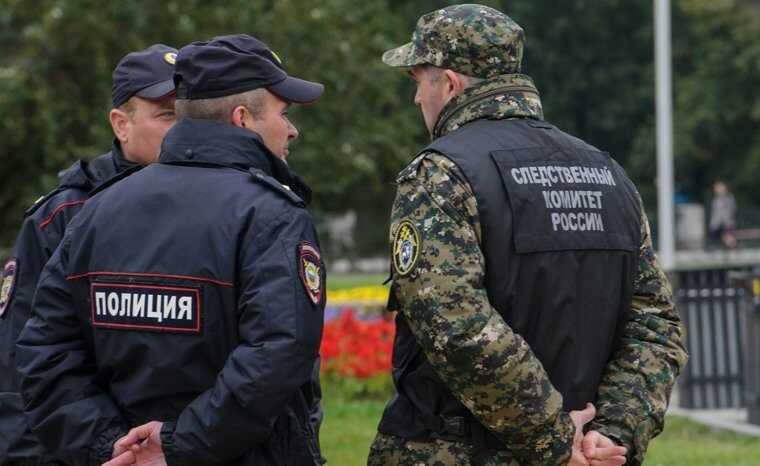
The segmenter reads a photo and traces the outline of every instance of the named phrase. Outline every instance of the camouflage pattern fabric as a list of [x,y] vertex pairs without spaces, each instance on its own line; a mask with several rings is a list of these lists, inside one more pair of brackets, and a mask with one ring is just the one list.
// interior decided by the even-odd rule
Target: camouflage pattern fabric
[[465,444],[438,440],[431,442],[425,442],[409,441],[393,436],[378,434],[371,448],[369,457],[368,466],[491,466],[520,466],[504,452],[491,451],[477,455],[473,453],[471,446]]
[[498,119],[515,118],[519,117],[543,120],[542,106],[538,90],[529,76],[520,74],[511,74],[489,79],[467,89],[461,94],[450,100],[443,108],[433,130],[432,139],[440,137],[470,122],[481,118]]
[[674,303],[672,290],[668,279],[657,260],[652,243],[648,219],[643,214],[638,273],[634,281],[634,292],[631,310],[622,333],[622,341],[613,358],[608,364],[598,390],[597,415],[588,427],[603,433],[629,449],[627,465],[637,466],[642,464],[649,442],[662,431],[669,398],[676,378],[686,364],[688,356],[684,346],[685,332]]
[[381,59],[390,66],[405,67],[426,64],[456,71],[469,76],[487,78],[519,72],[523,55],[524,35],[523,29],[509,17],[495,9],[480,5],[467,4],[452,6],[432,12],[421,17],[418,21],[411,42],[386,52]]
[[[437,153],[422,153],[400,173],[391,219],[391,242],[401,221],[412,221],[421,235],[419,258],[410,274],[395,276],[391,291],[407,321],[421,347],[442,381],[479,421],[504,442],[507,453],[502,452],[501,464],[542,465],[563,465],[569,458],[574,428],[567,414],[561,411],[562,398],[549,381],[542,366],[521,337],[513,332],[489,303],[484,286],[484,258],[480,247],[481,231],[476,200],[469,184],[455,164]],[[622,334],[620,346],[608,366],[598,392],[597,417],[590,426],[629,448],[629,464],[640,464],[650,440],[662,430],[664,415],[674,380],[688,359],[683,345],[684,333],[674,305],[670,285],[653,252],[647,219],[643,216],[639,271],[635,280],[632,307]],[[542,118],[539,95],[526,75],[507,75],[484,81],[449,102],[442,111],[432,137],[436,138],[480,118]],[[419,442],[378,434],[370,452],[369,465],[443,464],[490,464],[487,457],[475,457],[464,445],[443,441]],[[503,454],[510,454],[515,460],[505,460]]]
[[[450,160],[436,153],[423,153],[399,176],[397,197],[393,205],[391,238],[403,220],[412,221],[421,235],[419,258],[413,271],[404,277],[396,275],[391,289],[418,342],[442,381],[469,410],[505,444],[502,456],[516,458],[524,465],[563,465],[569,458],[575,429],[568,414],[562,410],[562,395],[552,386],[543,367],[523,338],[515,334],[489,302],[485,286],[484,258],[480,248],[480,225],[475,197],[460,171]],[[416,447],[386,452],[383,447],[394,442],[375,443],[369,464],[415,464],[412,459],[433,465],[439,448],[457,452],[458,461],[449,464],[477,464],[474,458],[462,463],[469,453],[450,442],[439,441],[424,448],[417,442]],[[402,458],[400,462],[380,460],[387,457]],[[433,456],[420,460],[428,451]]]

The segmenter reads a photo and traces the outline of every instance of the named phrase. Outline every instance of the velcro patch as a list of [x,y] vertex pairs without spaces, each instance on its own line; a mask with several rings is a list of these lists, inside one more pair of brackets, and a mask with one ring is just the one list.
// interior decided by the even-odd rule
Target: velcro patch
[[178,333],[200,333],[201,317],[201,301],[200,290],[196,288],[174,286],[140,285],[109,283],[91,283],[91,317],[93,326],[107,328],[129,330],[151,330]]
[[627,195],[624,180],[615,170],[608,154],[592,150],[588,150],[547,147],[530,148],[491,152],[491,157],[496,165],[512,209],[515,251],[520,254],[548,251],[589,250],[618,250],[633,251],[637,246],[638,223],[630,221],[639,217]]
[[318,304],[321,302],[323,293],[323,285],[321,261],[320,253],[311,243],[304,241],[299,244],[298,249],[298,265],[299,275],[306,292],[313,304]]
[[15,291],[16,279],[18,271],[18,263],[17,258],[11,257],[6,262],[2,274],[0,277],[0,318],[4,314],[13,296],[13,292]]
[[413,270],[419,257],[421,242],[421,237],[415,225],[410,220],[404,220],[399,223],[393,238],[392,249],[392,261],[395,272],[400,276],[405,276]]

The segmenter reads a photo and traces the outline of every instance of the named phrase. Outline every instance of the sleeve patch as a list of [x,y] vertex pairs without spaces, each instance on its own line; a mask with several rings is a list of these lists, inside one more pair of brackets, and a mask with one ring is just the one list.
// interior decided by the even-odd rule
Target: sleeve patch
[[410,220],[404,220],[399,223],[393,238],[392,249],[392,259],[394,270],[399,276],[406,276],[413,270],[418,260],[421,244],[421,237],[415,225]]
[[299,244],[298,249],[298,269],[300,278],[307,294],[312,303],[316,305],[321,302],[323,294],[323,284],[321,258],[319,251],[311,243],[304,241]]
[[15,290],[16,280],[18,273],[18,259],[14,257],[10,257],[6,262],[4,267],[0,284],[0,317],[3,316],[13,296]]

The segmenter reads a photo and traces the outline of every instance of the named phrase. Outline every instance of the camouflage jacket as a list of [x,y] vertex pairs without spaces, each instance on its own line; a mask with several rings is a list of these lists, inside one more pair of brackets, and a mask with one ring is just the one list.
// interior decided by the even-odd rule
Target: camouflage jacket
[[[524,340],[509,327],[489,302],[484,284],[485,271],[477,203],[471,188],[456,165],[440,154],[429,152],[421,153],[398,177],[398,189],[391,217],[391,243],[402,220],[411,220],[420,227],[420,249],[413,280],[395,273],[391,292],[400,312],[404,314],[418,342],[444,384],[494,434],[523,465],[564,464],[569,458],[574,426],[562,408],[562,395],[553,387],[543,367]],[[629,448],[629,464],[640,464],[650,439],[660,432],[673,381],[687,360],[679,317],[674,308],[670,286],[654,255],[647,220],[642,218],[642,243],[632,306],[617,352],[608,365],[597,396],[598,416],[591,426]],[[433,129],[434,139],[477,119],[531,118],[542,119],[541,102],[530,78],[523,75],[504,75],[473,86],[447,104]],[[457,458],[455,464],[472,464],[465,458]],[[425,461],[416,450],[414,461]],[[374,448],[371,457],[382,454]]]

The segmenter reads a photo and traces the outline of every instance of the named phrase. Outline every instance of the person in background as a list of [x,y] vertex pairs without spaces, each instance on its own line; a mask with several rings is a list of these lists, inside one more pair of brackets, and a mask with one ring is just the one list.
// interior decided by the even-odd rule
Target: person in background
[[725,182],[721,181],[716,181],[713,185],[713,196],[710,207],[710,214],[709,231],[711,241],[715,244],[720,244],[724,247],[729,248],[736,248],[736,239],[733,232],[736,226],[736,214],[737,206],[733,195],[729,191]]

